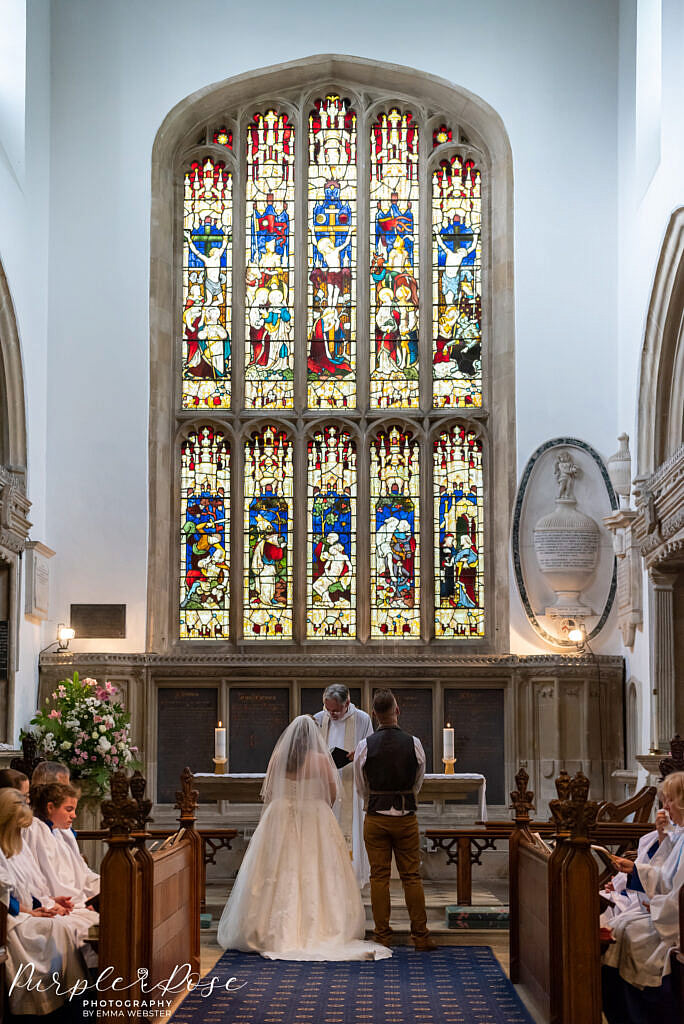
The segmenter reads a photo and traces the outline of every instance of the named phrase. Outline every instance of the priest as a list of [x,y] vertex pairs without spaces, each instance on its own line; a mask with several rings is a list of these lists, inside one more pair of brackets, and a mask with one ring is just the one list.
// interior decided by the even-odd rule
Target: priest
[[313,716],[323,730],[324,737],[339,769],[339,797],[333,809],[352,854],[353,867],[360,889],[369,882],[370,868],[363,838],[363,800],[354,789],[353,754],[358,743],[373,733],[373,726],[369,715],[351,703],[348,686],[340,683],[333,683],[326,688],[323,694],[323,710]]

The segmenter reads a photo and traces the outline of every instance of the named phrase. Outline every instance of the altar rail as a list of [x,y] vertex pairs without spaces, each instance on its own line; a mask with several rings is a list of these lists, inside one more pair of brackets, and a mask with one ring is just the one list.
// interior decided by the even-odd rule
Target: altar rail
[[[472,865],[482,866],[481,856],[485,851],[496,849],[496,842],[508,842],[516,827],[515,821],[477,822],[476,826],[435,828],[425,829],[425,836],[433,850],[445,851],[447,865],[456,865],[457,877],[457,899],[459,905],[467,906],[472,904]],[[656,796],[656,788],[646,787],[623,804],[597,804],[597,814],[599,818],[592,827],[592,839],[600,845],[614,848],[619,856],[629,849],[635,847],[642,836],[653,830],[653,824],[647,821]],[[528,820],[529,831],[538,833],[543,837],[553,836],[556,827],[553,821],[538,821]],[[627,814],[633,814],[635,820],[627,822],[621,819]]]

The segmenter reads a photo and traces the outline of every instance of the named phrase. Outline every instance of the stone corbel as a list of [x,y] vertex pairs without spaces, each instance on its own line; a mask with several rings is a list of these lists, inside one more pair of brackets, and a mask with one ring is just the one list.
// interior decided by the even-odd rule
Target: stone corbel
[[29,531],[32,525],[28,518],[28,514],[31,504],[25,492],[25,476],[22,470],[18,470],[11,467],[0,466],[0,545],[19,555],[24,550]]

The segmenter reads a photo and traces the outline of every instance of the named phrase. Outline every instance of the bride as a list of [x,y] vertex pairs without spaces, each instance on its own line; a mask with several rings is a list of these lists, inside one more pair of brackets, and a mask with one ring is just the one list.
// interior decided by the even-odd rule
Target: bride
[[264,804],[262,817],[251,840],[218,927],[218,942],[223,948],[257,952],[270,959],[329,961],[334,960],[380,959],[392,955],[387,947],[364,941],[365,915],[345,841],[331,808],[336,799],[338,774],[318,726],[310,716],[299,716],[282,733],[271,756],[261,794]]

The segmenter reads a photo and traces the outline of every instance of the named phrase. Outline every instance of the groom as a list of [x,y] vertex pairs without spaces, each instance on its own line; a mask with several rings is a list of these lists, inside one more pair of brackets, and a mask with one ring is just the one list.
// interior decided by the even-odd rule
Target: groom
[[416,949],[430,952],[438,947],[428,931],[424,891],[420,875],[420,842],[416,811],[416,796],[422,784],[425,770],[425,754],[419,739],[401,730],[398,725],[398,707],[391,689],[376,692],[373,702],[373,712],[380,726],[375,733],[359,743],[354,754],[354,772],[357,791],[364,797],[367,812],[364,825],[364,839],[370,863],[371,883],[371,902],[377,942],[390,946],[393,932],[390,927],[390,880],[392,852],[401,878],[411,925],[411,937]]

